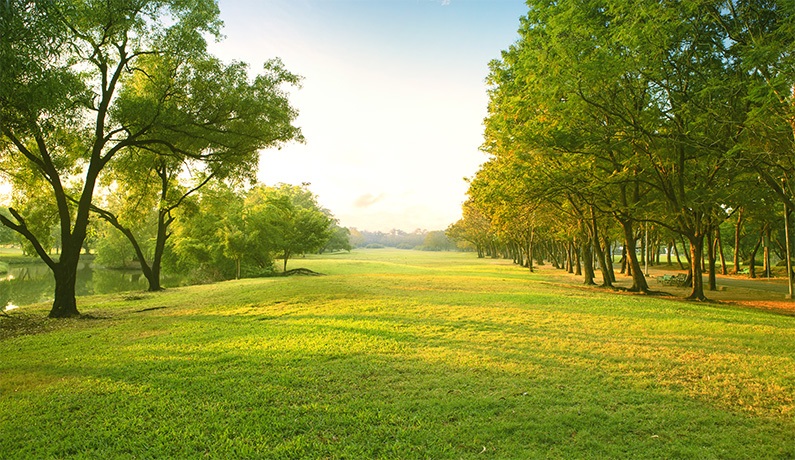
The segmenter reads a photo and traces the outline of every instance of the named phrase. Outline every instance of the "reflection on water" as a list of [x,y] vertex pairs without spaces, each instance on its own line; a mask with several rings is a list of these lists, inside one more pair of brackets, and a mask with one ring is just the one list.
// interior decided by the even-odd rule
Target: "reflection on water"
[[[52,273],[46,265],[40,263],[27,265],[11,266],[7,274],[0,276],[0,305],[24,305],[42,302],[52,302],[55,284]],[[90,262],[81,262],[77,275],[76,292],[78,296],[97,294],[104,294],[129,291],[144,291],[149,287],[146,279],[140,271],[130,270],[114,270],[92,267]],[[180,277],[167,276],[162,279],[163,286],[178,286],[184,284]]]

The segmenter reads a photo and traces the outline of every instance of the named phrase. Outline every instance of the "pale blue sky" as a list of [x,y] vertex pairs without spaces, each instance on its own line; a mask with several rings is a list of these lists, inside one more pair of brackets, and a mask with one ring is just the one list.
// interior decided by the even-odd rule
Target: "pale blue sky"
[[287,146],[278,151],[264,152],[260,167],[259,179],[267,184],[308,182],[323,206],[331,210],[344,226],[368,230],[413,229],[442,230],[460,218],[467,185],[462,178],[472,176],[487,157],[477,149],[482,142],[482,121],[486,114],[488,63],[516,40],[519,19],[527,10],[521,0],[219,0],[226,39],[210,49],[225,59],[245,60],[256,70],[268,58],[280,56],[289,70],[304,77],[303,88],[292,92],[291,99],[300,113],[297,123],[302,129],[307,143]]

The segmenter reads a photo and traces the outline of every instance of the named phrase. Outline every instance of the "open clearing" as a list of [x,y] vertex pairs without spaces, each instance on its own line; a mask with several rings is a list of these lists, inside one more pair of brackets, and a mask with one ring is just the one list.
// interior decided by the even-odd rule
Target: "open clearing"
[[784,311],[763,310],[727,303],[690,303],[651,296],[622,295],[571,286],[567,278],[545,269],[533,274],[504,260],[478,260],[471,254],[376,250],[303,258],[290,263],[327,274],[323,276],[243,280],[145,293],[79,298],[83,319],[45,320],[49,305],[23,307],[0,321],[0,458],[699,458],[795,458],[795,318]]

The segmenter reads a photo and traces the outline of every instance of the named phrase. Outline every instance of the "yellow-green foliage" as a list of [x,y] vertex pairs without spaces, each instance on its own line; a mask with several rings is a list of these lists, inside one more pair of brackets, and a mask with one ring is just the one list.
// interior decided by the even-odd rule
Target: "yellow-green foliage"
[[245,280],[170,290],[155,294],[130,294],[79,299],[85,319],[46,321],[46,306],[23,309],[0,321],[4,338],[0,342],[0,458],[161,458],[792,458],[795,454],[795,317],[717,305],[687,303],[558,286],[505,261],[479,260],[470,254],[382,250],[301,258],[294,263],[327,276]]

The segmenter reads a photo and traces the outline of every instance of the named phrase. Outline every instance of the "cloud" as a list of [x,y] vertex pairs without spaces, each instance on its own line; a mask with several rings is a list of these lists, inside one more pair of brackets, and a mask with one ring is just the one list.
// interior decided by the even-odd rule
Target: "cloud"
[[380,194],[377,196],[367,193],[357,198],[354,202],[354,206],[358,208],[367,208],[380,201],[385,197],[385,194]]
[[442,0],[441,2],[441,6],[449,6],[451,4],[451,0]]

